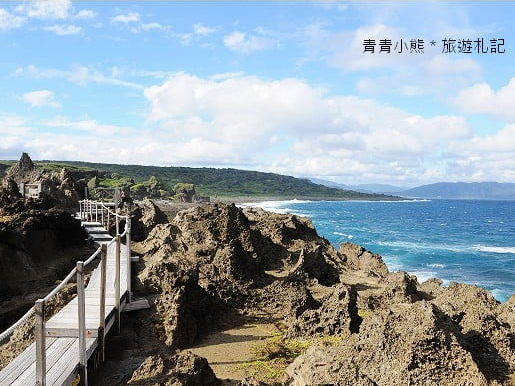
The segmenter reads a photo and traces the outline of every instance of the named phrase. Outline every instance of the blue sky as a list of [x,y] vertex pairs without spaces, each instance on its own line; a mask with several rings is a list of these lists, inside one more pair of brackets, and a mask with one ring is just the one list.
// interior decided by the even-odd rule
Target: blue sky
[[[515,37],[513,23],[515,3],[503,2],[92,2],[0,2],[0,159],[16,159],[25,150],[35,159],[77,160],[130,164],[233,167],[328,179],[344,183],[389,183],[407,186],[440,181],[513,181],[515,177]],[[472,53],[443,52],[443,39],[471,40]],[[496,39],[504,53],[477,53],[475,41],[482,38],[486,49],[491,49],[491,39]],[[424,40],[424,52],[406,52],[411,38]],[[377,52],[382,39],[391,39],[391,53]],[[375,39],[375,53],[364,52],[363,40]]]

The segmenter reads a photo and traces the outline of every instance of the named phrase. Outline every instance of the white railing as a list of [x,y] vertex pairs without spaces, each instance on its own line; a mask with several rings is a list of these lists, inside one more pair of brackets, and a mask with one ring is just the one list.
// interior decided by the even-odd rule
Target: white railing
[[[129,215],[120,215],[115,202],[115,212],[103,202],[94,201],[85,199],[87,200],[79,201],[79,215],[82,222],[100,222],[109,233],[112,224],[112,220],[114,217],[116,235],[126,239],[127,265],[127,286],[128,300],[130,303],[131,285],[131,272],[130,257],[131,253],[130,249],[131,239],[131,220]],[[125,228],[124,232],[120,234],[120,230],[119,228],[121,219],[125,219]],[[114,238],[110,241],[114,243]]]
[[[116,270],[115,275],[115,321],[118,335],[120,331],[120,272],[121,238],[125,237],[127,252],[127,303],[131,302],[131,265],[130,261],[131,221],[129,215],[125,216],[113,211],[102,202],[84,200],[79,202],[79,215],[82,223],[90,221],[99,222],[109,231],[111,226],[111,216],[114,220],[116,234],[108,243],[104,243],[85,261],[78,261],[75,268],[44,298],[36,301],[34,306],[29,309],[26,314],[0,335],[0,344],[13,334],[14,330],[31,317],[34,311],[36,315],[35,326],[36,356],[36,386],[46,386],[46,305],[76,274],[77,280],[78,318],[78,332],[71,331],[52,334],[52,337],[79,337],[79,370],[81,385],[87,386],[87,369],[85,307],[85,287],[84,268],[100,255],[100,283],[99,306],[98,349],[99,361],[103,363],[105,356],[105,310],[107,255],[107,248],[115,243]],[[125,220],[125,230],[120,235],[119,228],[121,218]]]

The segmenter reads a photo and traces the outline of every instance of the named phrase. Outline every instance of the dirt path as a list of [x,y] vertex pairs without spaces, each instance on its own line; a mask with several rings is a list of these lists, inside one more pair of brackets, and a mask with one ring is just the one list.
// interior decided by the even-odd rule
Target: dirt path
[[270,336],[278,330],[273,323],[247,323],[238,327],[229,329],[211,334],[204,339],[196,346],[187,350],[195,354],[206,358],[218,378],[224,380],[224,385],[232,385],[236,384],[248,374],[248,370],[241,368],[241,365],[252,360],[251,347],[258,341]]

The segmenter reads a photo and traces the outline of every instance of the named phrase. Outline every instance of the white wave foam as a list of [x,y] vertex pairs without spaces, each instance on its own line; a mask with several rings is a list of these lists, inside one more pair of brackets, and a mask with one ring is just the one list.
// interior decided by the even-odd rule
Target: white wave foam
[[469,246],[456,245],[452,245],[436,244],[420,242],[398,241],[378,241],[377,244],[379,245],[410,250],[423,251],[449,251],[461,253],[471,249]]
[[418,281],[420,284],[425,282],[430,279],[435,278],[436,276],[434,272],[418,271],[413,271],[409,273],[412,274],[416,276]]
[[353,239],[354,237],[353,235],[347,234],[340,232],[335,231],[335,232],[332,233],[335,235],[343,236],[349,239]]
[[495,288],[490,291],[496,300],[501,301],[499,302],[504,302],[509,298],[511,294],[506,291],[503,290],[498,288]]
[[474,245],[474,250],[484,252],[498,253],[507,254],[515,254],[515,247],[506,247],[490,246],[486,246],[479,244],[478,245]]
[[431,263],[433,264],[428,264],[426,265],[430,268],[437,269],[441,269],[445,268],[445,265],[440,263]]
[[246,203],[242,203],[237,205],[237,206],[242,208],[247,207],[258,207],[268,211],[283,214],[290,213],[295,214],[301,216],[306,216],[306,214],[300,212],[288,207],[289,203],[290,204],[304,203],[313,202],[309,200],[302,200],[292,199],[294,200],[270,201],[266,201]]

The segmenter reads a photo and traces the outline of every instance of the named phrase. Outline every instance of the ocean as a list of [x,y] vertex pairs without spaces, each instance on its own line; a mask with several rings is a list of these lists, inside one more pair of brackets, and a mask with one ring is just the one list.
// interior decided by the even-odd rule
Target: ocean
[[329,240],[337,249],[341,242],[351,242],[362,245],[367,249],[382,256],[390,271],[404,270],[417,276],[420,283],[432,277],[442,279],[445,286],[454,281],[477,285],[489,290],[498,301],[505,302],[515,291],[515,201],[459,200],[424,200],[393,202],[345,201],[303,201],[293,200],[264,202],[252,205],[280,213],[291,213],[309,217],[314,224],[319,234]]

